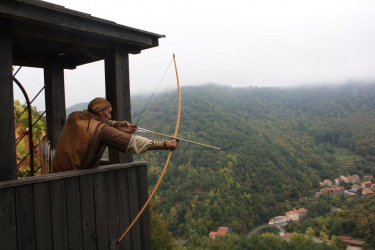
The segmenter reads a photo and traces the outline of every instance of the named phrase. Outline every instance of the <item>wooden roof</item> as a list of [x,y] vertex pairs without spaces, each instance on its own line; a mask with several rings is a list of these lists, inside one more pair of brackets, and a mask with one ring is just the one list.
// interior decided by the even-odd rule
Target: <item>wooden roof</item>
[[117,23],[92,16],[89,14],[69,9],[59,5],[53,4],[39,0],[0,0],[0,20],[4,20],[10,25],[6,25],[12,32],[13,64],[34,67],[45,67],[51,57],[57,58],[62,64],[64,68],[73,69],[77,66],[88,63],[104,59],[107,50],[113,48],[114,45],[123,47],[127,51],[132,54],[140,53],[142,50],[158,46],[158,39],[165,36],[117,24]]

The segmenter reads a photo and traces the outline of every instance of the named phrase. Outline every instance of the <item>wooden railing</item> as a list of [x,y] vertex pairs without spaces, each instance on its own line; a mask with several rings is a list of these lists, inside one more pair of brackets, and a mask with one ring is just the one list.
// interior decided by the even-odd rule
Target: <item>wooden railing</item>
[[78,170],[35,177],[31,177],[12,181],[0,182],[0,249],[86,249],[90,250],[121,249],[151,249],[150,214],[148,208],[135,225],[132,230],[120,244],[116,246],[116,242],[148,198],[147,162],[134,162],[136,163],[109,165],[87,170]]

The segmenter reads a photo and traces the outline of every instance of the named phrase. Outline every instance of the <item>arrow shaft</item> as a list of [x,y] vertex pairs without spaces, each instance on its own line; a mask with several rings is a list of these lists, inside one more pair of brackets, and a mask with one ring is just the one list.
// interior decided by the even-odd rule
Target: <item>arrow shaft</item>
[[217,147],[216,147],[193,141],[177,137],[175,137],[168,135],[156,132],[142,128],[139,127],[138,130],[140,130],[140,132],[145,132],[154,134],[167,137],[174,139],[191,143],[206,147],[215,149],[220,150],[222,149]]

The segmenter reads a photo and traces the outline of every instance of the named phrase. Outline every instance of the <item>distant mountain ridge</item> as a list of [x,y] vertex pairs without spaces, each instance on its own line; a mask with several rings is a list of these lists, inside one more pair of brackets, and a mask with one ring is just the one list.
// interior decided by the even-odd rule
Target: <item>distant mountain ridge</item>
[[66,113],[67,117],[73,112],[77,111],[81,111],[85,109],[87,109],[88,103],[89,102],[84,102],[82,103],[78,103],[73,105],[66,109]]

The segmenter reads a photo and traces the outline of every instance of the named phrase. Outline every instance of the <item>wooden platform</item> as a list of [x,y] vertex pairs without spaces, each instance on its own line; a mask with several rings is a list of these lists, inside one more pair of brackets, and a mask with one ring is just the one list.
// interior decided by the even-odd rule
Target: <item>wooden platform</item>
[[0,249],[87,249],[91,250],[96,249],[100,250],[111,249],[151,249],[150,213],[148,207],[132,230],[118,246],[114,245],[148,198],[147,162],[134,162],[134,163],[110,165],[88,170],[80,170],[4,182],[0,182]]

